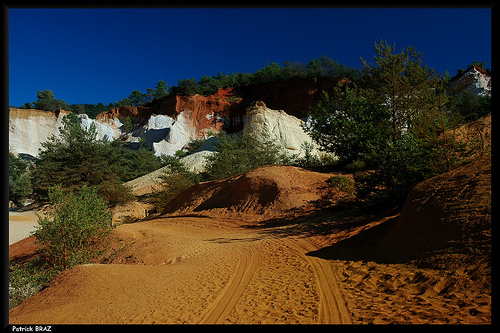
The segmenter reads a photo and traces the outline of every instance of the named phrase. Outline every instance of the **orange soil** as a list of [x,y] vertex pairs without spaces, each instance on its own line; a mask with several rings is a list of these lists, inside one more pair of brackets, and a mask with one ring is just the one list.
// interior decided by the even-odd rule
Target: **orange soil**
[[[408,260],[387,255],[392,248],[380,245],[377,241],[383,235],[393,236],[395,231],[402,230],[404,237],[411,237],[411,227],[400,218],[411,213],[390,211],[378,214],[347,210],[315,209],[344,195],[325,185],[326,176],[291,167],[263,167],[225,180],[201,184],[181,194],[162,215],[156,219],[118,226],[113,232],[117,239],[114,245],[115,254],[104,263],[77,266],[61,273],[44,290],[9,311],[10,324],[103,323],[249,323],[329,323],[491,323],[491,285],[488,279],[480,279],[481,274],[490,274],[488,260],[474,266],[468,262],[452,269],[434,266],[432,261],[420,265],[418,254],[412,253]],[[452,195],[463,177],[480,167],[469,168],[434,180],[433,192],[439,193],[440,183],[447,189],[442,195]],[[474,203],[473,197],[489,190],[481,186],[487,177],[487,168],[482,168],[469,184],[468,206]],[[481,258],[486,254],[480,246],[469,258]],[[440,259],[443,265],[454,253],[447,250]],[[435,199],[436,205],[446,205],[449,201]],[[464,215],[457,214],[453,223],[464,220]],[[422,211],[412,213],[426,215],[426,206],[422,205]],[[451,239],[460,243],[461,237],[454,235]],[[471,220],[473,209],[464,213]],[[413,198],[421,198],[417,191]],[[411,203],[404,209],[413,209]],[[450,186],[455,179],[457,186]],[[435,206],[429,212],[436,212]]]

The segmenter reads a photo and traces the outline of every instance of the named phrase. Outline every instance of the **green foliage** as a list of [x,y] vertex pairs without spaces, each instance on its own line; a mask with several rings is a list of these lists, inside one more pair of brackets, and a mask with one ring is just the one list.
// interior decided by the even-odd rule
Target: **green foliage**
[[337,188],[342,191],[347,192],[353,192],[354,188],[354,181],[344,176],[339,175],[335,175],[328,179],[327,182],[328,183],[332,186]]
[[97,258],[106,250],[108,243],[108,237],[112,229],[111,220],[112,214],[107,208],[107,204],[97,193],[97,189],[84,185],[74,193],[68,192],[59,185],[49,188],[49,198],[54,207],[52,212],[47,213],[47,217],[38,216],[39,226],[34,233],[42,255],[52,266],[58,269],[65,269],[77,265],[86,263]]
[[126,133],[130,133],[131,132],[133,128],[133,124],[131,118],[128,116],[127,116],[124,122],[124,130]]
[[477,96],[471,92],[464,92],[458,96],[452,98],[452,104],[450,108],[455,112],[461,115],[465,123],[471,122],[491,113],[492,107],[491,101],[491,97],[487,96]]
[[[63,117],[63,125],[60,129],[59,137],[51,136],[48,141],[44,142],[34,169],[32,173],[33,185],[36,194],[41,198],[46,198],[48,188],[54,184],[60,184],[65,188],[73,189],[86,183],[90,186],[99,186],[106,182],[113,182],[112,192],[111,190],[100,193],[111,196],[105,198],[111,203],[118,202],[113,192],[126,194],[126,189],[120,189],[121,183],[138,177],[153,171],[161,167],[161,161],[152,151],[142,148],[136,151],[126,149],[120,141],[109,142],[102,140],[96,140],[96,131],[94,125],[87,131],[81,128],[77,117],[73,113]],[[127,194],[122,199],[131,198]]]
[[38,100],[34,104],[35,109],[49,111],[57,111],[60,109],[68,110],[69,108],[68,104],[65,101],[56,99],[52,91],[47,89],[43,91],[37,91],[37,96]]
[[130,105],[135,106],[142,106],[144,103],[144,95],[141,91],[137,90],[134,90],[130,95],[128,98],[130,102],[129,106]]
[[13,153],[9,152],[9,200],[14,202],[15,205],[20,205],[22,200],[28,198],[32,193],[31,177],[29,172],[27,163],[20,158],[15,156]]
[[162,98],[166,96],[168,91],[168,85],[163,80],[159,80],[159,81],[156,86],[153,93],[154,93],[154,99],[158,99]]
[[102,141],[96,140],[96,130],[94,125],[87,131],[81,128],[77,116],[73,114],[69,114],[63,118],[63,124],[61,128],[59,138],[54,135],[45,142],[40,145],[43,147],[39,153],[39,158],[36,162],[33,172],[33,181],[36,192],[43,196],[47,193],[48,188],[54,184],[60,184],[66,188],[71,188],[76,187],[85,182],[91,186],[99,184],[105,180],[111,178],[114,174],[109,165],[109,145]]
[[98,194],[104,198],[108,201],[109,205],[113,206],[135,200],[135,196],[132,194],[132,190],[129,187],[122,185],[122,183],[115,179],[110,179],[112,180],[107,180],[102,182],[101,184],[97,185]]
[[291,63],[287,61],[280,65],[274,62],[267,62],[265,67],[257,70],[253,73],[240,73],[222,74],[220,71],[217,76],[210,76],[204,75],[197,82],[194,78],[179,80],[177,85],[170,87],[169,92],[173,94],[184,95],[191,95],[200,94],[205,96],[213,94],[220,88],[235,87],[245,86],[251,84],[296,78],[307,79],[315,81],[319,78],[324,77],[346,77],[352,79],[356,78],[360,75],[356,69],[349,68],[323,55],[322,57],[313,59],[305,65],[298,62]]
[[434,70],[422,64],[423,56],[412,47],[407,47],[399,53],[395,53],[395,45],[391,46],[386,42],[381,40],[380,44],[375,43],[374,50],[376,54],[375,59],[376,67],[362,59],[363,63],[366,67],[360,80],[360,86],[366,89],[366,98],[388,111],[391,124],[391,136],[393,143],[402,135],[404,130],[410,125],[412,119],[420,112],[425,111],[426,96],[436,82],[437,77]]
[[204,139],[193,139],[189,142],[188,147],[188,149],[187,154],[191,154],[197,151],[202,145],[206,140]]
[[254,137],[249,135],[237,136],[224,135],[214,144],[216,148],[216,153],[207,157],[207,162],[205,174],[206,178],[211,179],[219,179],[228,177],[240,173],[246,172],[265,165],[280,164],[284,162],[286,158],[280,151],[278,147],[271,141],[262,142]]
[[304,153],[304,156],[299,158],[294,156],[292,159],[295,160],[291,163],[294,165],[302,167],[313,167],[320,166],[324,163],[321,159],[311,153],[314,151],[314,146],[312,143],[304,142],[301,145],[301,149]]
[[26,299],[32,296],[42,289],[58,271],[49,267],[39,259],[35,259],[22,264],[11,261],[9,261],[9,309],[18,305]]
[[178,95],[182,95],[186,96],[193,95],[199,93],[199,89],[197,81],[193,78],[189,78],[191,79],[186,79],[178,80],[178,82],[177,86],[175,86],[171,87],[170,91],[175,94]]
[[486,68],[486,61],[480,62],[476,60],[471,64],[467,65],[468,68],[475,66],[479,67],[486,70],[486,71],[490,71],[490,69],[488,68]]
[[158,190],[154,190],[150,200],[150,202],[156,206],[158,210],[164,209],[167,204],[180,193],[186,189],[198,183],[200,179],[199,176],[192,172],[188,171],[181,161],[177,158],[170,156],[166,157],[164,162],[167,167],[167,169],[162,176],[162,181],[161,186]]
[[389,115],[386,110],[364,96],[364,90],[354,85],[353,89],[348,87],[343,90],[339,87],[335,89],[336,100],[332,98],[325,92],[316,107],[312,108],[309,113],[312,120],[310,127],[306,129],[313,139],[325,150],[335,154],[341,163],[348,163],[361,158],[369,162],[380,151],[380,146],[386,144],[385,140],[389,131],[388,127]]
[[[453,112],[448,112],[448,100],[444,93],[443,82],[439,83],[433,70],[422,64],[422,55],[412,47],[405,48],[399,53],[395,53],[395,46],[391,46],[386,42],[382,41],[374,46],[376,66],[363,62],[366,67],[358,85],[354,84],[350,87],[335,89],[335,98],[330,98],[326,93],[316,107],[311,109],[310,114],[312,120],[310,130],[313,139],[324,149],[334,153],[345,166],[352,171],[357,171],[357,198],[368,197],[380,202],[401,203],[410,189],[419,182],[442,172],[452,164],[441,163],[452,156],[446,143],[440,141],[440,135],[455,125]],[[375,172],[359,172],[366,168],[378,170]]]
[[105,105],[101,102],[94,104],[87,103],[81,104],[73,104],[69,105],[68,110],[74,112],[78,114],[83,113],[87,114],[88,118],[95,119],[97,115],[103,112],[111,110],[111,109],[116,106],[112,103],[107,104],[109,105]]

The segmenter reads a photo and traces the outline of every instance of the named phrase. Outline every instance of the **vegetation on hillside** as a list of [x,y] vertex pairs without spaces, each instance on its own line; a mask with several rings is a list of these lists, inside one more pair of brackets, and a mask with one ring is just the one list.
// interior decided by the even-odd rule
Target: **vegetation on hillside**
[[300,62],[292,62],[286,61],[281,65],[269,62],[262,68],[252,73],[236,73],[224,74],[220,72],[215,76],[204,75],[197,82],[195,78],[185,79],[179,79],[177,85],[168,87],[164,80],[159,80],[155,88],[147,88],[145,94],[137,89],[132,91],[130,95],[118,101],[106,105],[102,103],[92,104],[87,103],[68,105],[65,101],[55,99],[53,92],[47,89],[37,92],[38,101],[25,103],[21,108],[28,109],[33,108],[48,111],[56,111],[61,108],[78,114],[84,113],[93,119],[101,112],[108,111],[115,107],[127,105],[134,106],[148,106],[165,98],[172,95],[193,95],[198,94],[206,96],[213,94],[220,88],[239,87],[257,83],[261,83],[294,78],[308,79],[314,81],[322,77],[346,77],[355,80],[359,75],[358,70],[348,67],[333,60],[325,55],[314,59],[304,65]]
[[104,140],[97,140],[95,126],[91,126],[88,131],[82,128],[75,114],[69,114],[63,118],[63,125],[60,129],[60,135],[50,137],[48,141],[44,142],[31,174],[33,190],[39,199],[46,199],[50,187],[57,184],[69,189],[77,188],[85,183],[92,187],[97,187],[102,195],[112,204],[128,201],[132,199],[129,189],[120,184],[158,169],[162,165],[160,158],[156,157],[153,152],[145,148],[134,150],[127,149],[121,141],[108,142]]
[[112,215],[105,201],[98,195],[97,188],[89,187],[85,184],[73,192],[63,189],[60,185],[49,188],[49,197],[54,209],[45,217],[39,216],[38,220],[39,226],[34,233],[36,237],[36,242],[39,246],[42,257],[56,269],[65,269],[79,264],[83,264],[97,258],[107,247],[106,239],[112,229],[111,221]]
[[[457,126],[465,119],[472,119],[475,115],[464,107],[466,100],[473,98],[469,95],[455,99],[446,95],[444,79],[423,63],[422,55],[411,46],[397,53],[394,46],[382,41],[374,45],[375,57],[375,66],[364,61],[365,69],[355,85],[341,89],[336,87],[334,97],[324,93],[322,100],[310,110],[311,125],[307,130],[313,138],[324,150],[334,153],[339,159],[339,163],[348,169],[360,171],[370,169],[376,171],[369,173],[357,172],[358,197],[369,197],[378,201],[402,204],[409,190],[419,182],[460,165],[471,152],[463,151],[462,146],[444,133]],[[474,114],[485,114],[489,108],[485,104],[484,110],[475,109]]]

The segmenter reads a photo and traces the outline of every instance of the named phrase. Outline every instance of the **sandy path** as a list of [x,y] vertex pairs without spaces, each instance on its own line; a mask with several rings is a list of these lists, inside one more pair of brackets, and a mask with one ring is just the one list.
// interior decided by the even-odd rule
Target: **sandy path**
[[259,253],[252,247],[245,249],[236,247],[235,249],[239,256],[239,262],[235,272],[225,287],[214,301],[206,307],[201,316],[199,323],[202,324],[218,324],[223,323],[237,303],[251,279],[256,269],[259,262]]
[[306,256],[306,252],[314,251],[319,248],[304,239],[294,237],[283,240],[305,260],[309,263],[315,274],[316,280],[320,294],[320,303],[319,322],[323,324],[333,323],[352,324],[352,322],[341,291],[340,290],[333,268],[330,263],[326,260],[314,257]]
[[350,319],[341,295],[335,287],[332,266],[324,260],[305,256],[306,252],[317,248],[303,239],[278,238],[234,225],[226,221],[200,218],[176,218],[155,220],[120,226],[114,231],[128,244],[110,264],[98,264],[77,266],[60,274],[49,287],[10,311],[10,324],[35,323],[199,323],[209,324],[230,323],[349,323]]
[[35,227],[38,226],[38,219],[35,214],[35,211],[27,211],[25,212],[9,212],[9,245],[10,245],[23,239],[30,236],[30,233],[35,230]]
[[122,225],[113,231],[121,240],[116,247],[121,249],[108,263],[77,266],[60,274],[41,292],[9,311],[10,324],[68,324],[72,323],[93,324],[280,324],[417,323],[491,323],[491,296],[478,286],[484,277],[460,271],[423,269],[401,264],[386,264],[374,262],[324,259],[311,252],[323,247],[324,239],[319,236],[307,237],[292,236],[285,230],[267,231],[257,228],[245,228],[239,221],[194,217],[158,218],[157,219]]

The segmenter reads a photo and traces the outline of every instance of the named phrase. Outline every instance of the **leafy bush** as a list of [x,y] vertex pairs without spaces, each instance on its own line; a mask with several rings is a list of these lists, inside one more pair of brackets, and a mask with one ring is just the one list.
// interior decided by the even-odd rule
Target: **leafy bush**
[[184,190],[198,183],[199,181],[199,176],[187,170],[179,159],[171,156],[164,157],[166,166],[168,166],[168,170],[162,176],[162,181],[161,186],[158,190],[154,190],[150,199],[150,202],[156,206],[158,210],[162,209],[176,196]]
[[98,192],[99,195],[106,199],[111,206],[128,202],[135,200],[135,196],[133,195],[131,190],[129,187],[125,186],[120,182],[115,179],[113,180],[107,180],[103,182],[97,186]]
[[15,205],[20,205],[22,200],[30,196],[32,193],[31,177],[28,171],[28,167],[27,163],[20,158],[15,156],[13,153],[9,152],[9,200],[13,201]]
[[347,192],[353,192],[354,186],[354,181],[344,176],[339,175],[335,175],[328,179],[327,182],[332,186],[337,188],[342,191]]
[[75,193],[71,193],[59,186],[49,187],[49,198],[54,207],[53,211],[48,213],[47,217],[38,216],[39,226],[34,233],[36,237],[36,242],[41,248],[41,254],[52,266],[61,269],[65,269],[79,264],[83,264],[98,257],[106,249],[108,237],[113,228],[111,224],[112,214],[107,208],[107,204],[97,193],[97,188],[92,188],[84,185]]
[[215,179],[222,179],[240,173],[246,172],[257,168],[261,166],[275,164],[287,164],[287,157],[281,153],[277,145],[270,141],[262,142],[251,135],[235,136],[224,135],[214,144],[216,148],[216,153],[207,157],[207,161],[205,174],[205,178],[210,180]]
[[25,263],[17,263],[13,261],[9,261],[9,309],[16,306],[26,299],[32,296],[42,289],[45,284],[49,282],[52,277],[57,273],[57,271],[48,267],[42,263],[38,259],[34,259]]

